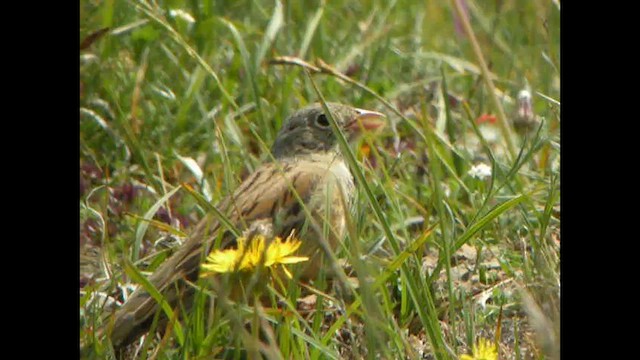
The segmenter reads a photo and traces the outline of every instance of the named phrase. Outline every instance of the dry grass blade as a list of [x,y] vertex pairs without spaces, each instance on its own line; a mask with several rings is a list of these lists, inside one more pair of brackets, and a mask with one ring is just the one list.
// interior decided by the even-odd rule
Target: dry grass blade
[[89,35],[81,42],[80,46],[80,50],[84,50],[91,46],[91,45],[105,35],[110,29],[109,27],[105,27],[94,32]]
[[173,189],[157,200],[146,213],[142,218],[148,221],[141,222],[136,231],[135,240],[133,249],[131,257],[134,262],[138,260],[143,239],[145,235],[150,222],[149,222],[157,212],[168,200],[172,196],[182,187],[178,186]]
[[498,97],[496,90],[491,77],[490,72],[472,28],[467,13],[462,9],[461,0],[451,0],[457,15],[461,19],[464,30],[471,42],[473,49],[481,68],[483,81],[484,80],[498,115],[500,129],[508,150],[512,158],[516,156],[516,149],[513,138],[513,132],[509,123],[507,117]]
[[302,67],[313,73],[318,73],[322,72],[322,69],[307,62],[297,57],[293,56],[279,56],[272,58],[269,63],[275,65],[293,65]]

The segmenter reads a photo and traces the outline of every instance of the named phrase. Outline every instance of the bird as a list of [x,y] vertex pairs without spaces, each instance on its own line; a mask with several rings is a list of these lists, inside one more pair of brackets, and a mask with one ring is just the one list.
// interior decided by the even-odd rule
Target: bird
[[[302,242],[299,253],[310,258],[301,271],[301,279],[314,279],[321,267],[326,266],[321,260],[326,249],[335,250],[345,233],[347,212],[351,209],[356,193],[354,178],[342,152],[338,139],[322,104],[314,103],[291,114],[284,122],[271,148],[271,159],[266,161],[240,183],[230,195],[218,203],[216,209],[225,214],[238,231],[263,235],[268,238],[280,237],[285,238],[293,232]],[[221,248],[233,246],[235,235],[212,215],[205,215],[182,245],[150,275],[149,280],[173,309],[183,297],[195,291],[192,286],[186,286],[187,282],[197,281],[202,262],[218,238],[223,238],[219,243]],[[149,330],[159,306],[156,300],[140,286],[113,315],[111,331],[108,335],[115,349],[123,349]],[[337,125],[349,141],[356,140],[364,131],[380,129],[385,123],[385,115],[379,112],[360,109],[342,103],[325,103]]]

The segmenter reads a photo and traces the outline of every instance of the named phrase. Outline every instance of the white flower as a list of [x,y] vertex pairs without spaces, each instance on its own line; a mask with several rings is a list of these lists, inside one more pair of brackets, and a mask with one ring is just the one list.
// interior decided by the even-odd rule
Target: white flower
[[483,163],[478,163],[480,164],[475,165],[468,171],[468,175],[469,175],[474,178],[476,178],[482,180],[486,178],[491,176],[491,167]]
[[518,94],[518,100],[522,102],[530,102],[532,97],[530,91],[527,89],[522,89]]
[[500,135],[498,129],[494,126],[487,125],[485,126],[480,126],[479,128],[480,132],[486,141],[491,144],[496,143],[499,139]]

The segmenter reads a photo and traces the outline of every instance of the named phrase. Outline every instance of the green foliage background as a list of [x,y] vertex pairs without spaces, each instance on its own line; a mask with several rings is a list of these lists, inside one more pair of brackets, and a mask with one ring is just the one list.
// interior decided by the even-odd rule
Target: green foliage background
[[[534,111],[542,126],[514,135],[519,153],[510,157],[495,126],[496,141],[487,138],[491,125],[476,123],[483,114],[496,114],[469,37],[462,30],[448,1],[158,1],[80,1],[80,42],[104,27],[110,30],[80,51],[80,176],[81,338],[90,339],[105,310],[95,306],[95,292],[119,298],[123,291],[117,287],[127,282],[123,259],[130,259],[141,271],[152,271],[169,253],[154,246],[157,240],[184,233],[206,212],[194,196],[180,189],[166,201],[160,199],[177,186],[187,183],[214,203],[228,194],[262,161],[283,120],[296,109],[319,99],[301,67],[270,64],[278,56],[294,56],[313,64],[319,59],[367,88],[324,74],[311,75],[325,99],[388,113],[390,126],[382,135],[367,137],[354,148],[372,193],[360,192],[354,222],[356,229],[339,255],[350,260],[362,283],[356,296],[363,304],[342,327],[335,324],[351,303],[346,299],[341,312],[321,304],[313,317],[275,315],[269,319],[276,338],[260,352],[267,358],[336,358],[340,357],[451,358],[469,351],[477,336],[493,337],[499,323],[503,323],[501,349],[508,358],[557,357],[559,330],[559,241],[560,4],[553,1],[464,1],[476,36],[509,120],[516,116],[518,91],[529,87]],[[250,348],[242,337],[232,335],[226,316],[216,309],[217,326],[190,331],[185,346],[149,344],[149,354],[166,358],[238,354]],[[455,277],[455,251],[467,244],[482,254],[487,248],[500,265],[500,281],[488,278],[479,258],[471,272],[484,284],[495,285],[492,303],[482,308]],[[481,161],[493,169],[490,179],[478,180],[467,173]],[[424,271],[424,262],[430,255],[437,258],[435,275]],[[94,350],[101,356],[110,356],[108,344],[97,341]],[[381,218],[372,211],[371,202],[378,204],[385,218]],[[285,296],[294,309],[296,292]],[[435,231],[427,238],[422,235],[435,224]],[[140,221],[146,215],[159,224]],[[375,280],[368,286],[362,282],[367,276]],[[385,234],[385,226],[393,232],[391,240]],[[394,109],[388,107],[373,94],[385,99]],[[405,253],[393,250],[395,241]]]

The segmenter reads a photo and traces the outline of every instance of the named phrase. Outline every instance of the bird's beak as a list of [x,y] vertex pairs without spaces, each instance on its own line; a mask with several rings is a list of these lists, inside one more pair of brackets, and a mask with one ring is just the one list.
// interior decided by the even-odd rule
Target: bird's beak
[[356,108],[357,115],[353,120],[346,125],[346,128],[353,133],[357,134],[365,130],[369,131],[378,129],[384,127],[385,123],[386,123],[384,119],[386,117],[384,114],[374,111],[360,109]]

